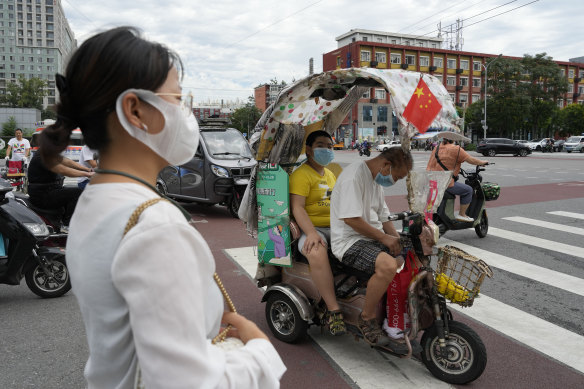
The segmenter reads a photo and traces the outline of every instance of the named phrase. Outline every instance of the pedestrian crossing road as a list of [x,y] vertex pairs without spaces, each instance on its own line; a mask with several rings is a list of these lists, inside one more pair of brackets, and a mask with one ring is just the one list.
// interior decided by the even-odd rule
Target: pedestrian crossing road
[[[449,306],[473,327],[494,333],[495,342],[511,339],[513,347],[542,358],[547,371],[554,376],[549,387],[570,387],[572,382],[584,383],[584,256],[584,210],[581,199],[561,201],[562,208],[555,208],[553,202],[527,206],[504,207],[489,209],[490,226],[487,238],[479,239],[472,230],[450,231],[440,241],[441,245],[452,245],[486,261],[493,269],[494,277],[484,281],[480,296],[471,308],[463,308],[455,304]],[[440,388],[449,386],[435,379],[419,361],[400,359],[374,352],[362,342],[357,343],[348,335],[340,339],[320,334],[320,330],[312,328],[309,334],[328,356],[359,388],[385,388],[390,381],[393,387],[409,387]],[[486,340],[489,357],[489,363],[484,375],[475,382],[476,387],[490,387],[494,369],[503,368],[515,351],[509,350],[509,355],[496,355]],[[253,276],[256,268],[256,257],[253,247],[226,250],[227,254]],[[542,387],[543,382],[534,379],[533,385],[521,380],[506,387]],[[570,378],[564,373],[559,373],[550,365],[571,372]]]

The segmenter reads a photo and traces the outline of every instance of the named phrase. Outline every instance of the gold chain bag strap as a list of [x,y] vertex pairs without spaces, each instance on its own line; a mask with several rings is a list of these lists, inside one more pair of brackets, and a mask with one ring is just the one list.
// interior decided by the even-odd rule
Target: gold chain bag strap
[[[232,327],[230,324],[211,340],[213,344],[224,349],[233,349],[241,347],[244,345],[240,339],[236,338],[227,338],[227,334]],[[123,236],[138,223],[140,215],[149,207],[161,201],[169,201],[163,198],[156,198],[154,199],[148,200],[138,206],[136,210],[131,215],[125,227]],[[236,313],[236,309],[233,303],[217,273],[213,273],[213,277],[221,292],[225,300],[230,311]],[[146,389],[141,378],[141,370],[139,365],[136,372],[134,388],[139,389]]]

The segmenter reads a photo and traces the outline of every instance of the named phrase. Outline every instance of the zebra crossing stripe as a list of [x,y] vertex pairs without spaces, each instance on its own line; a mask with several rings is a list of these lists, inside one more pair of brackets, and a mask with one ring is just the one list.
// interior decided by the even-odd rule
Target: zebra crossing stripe
[[541,220],[522,217],[515,216],[511,217],[505,217],[501,219],[506,220],[537,226],[550,229],[565,232],[584,236],[584,228],[574,227],[556,223],[549,222]]
[[584,214],[570,212],[560,211],[553,211],[551,212],[546,212],[549,214],[555,215],[568,217],[573,218],[580,219],[584,220]]
[[449,304],[449,307],[466,315],[495,330],[579,371],[584,373],[584,337],[537,317],[505,304],[497,300],[481,294],[475,301],[471,309],[464,308],[455,304]]
[[453,245],[470,254],[484,260],[490,266],[516,274],[554,287],[559,288],[584,297],[584,279],[559,272],[508,257],[494,253],[485,250],[461,243],[441,238],[440,245],[447,244]]
[[493,227],[489,227],[489,235],[501,238],[515,241],[521,243],[549,250],[584,259],[584,248],[561,243],[531,236],[514,232]]

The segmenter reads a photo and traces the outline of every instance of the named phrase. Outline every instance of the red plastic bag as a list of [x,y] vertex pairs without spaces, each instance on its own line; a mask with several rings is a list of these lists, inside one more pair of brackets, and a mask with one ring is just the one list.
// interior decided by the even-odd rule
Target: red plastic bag
[[413,278],[419,271],[415,264],[415,255],[412,251],[408,251],[405,261],[403,270],[395,275],[387,290],[387,303],[386,307],[387,313],[387,324],[390,329],[390,336],[398,337],[398,332],[410,328],[410,320],[407,312],[408,298],[408,288],[410,283]]

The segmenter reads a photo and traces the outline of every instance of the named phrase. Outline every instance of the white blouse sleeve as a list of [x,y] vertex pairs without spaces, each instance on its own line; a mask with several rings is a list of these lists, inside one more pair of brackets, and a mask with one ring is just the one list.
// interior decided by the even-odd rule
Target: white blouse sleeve
[[218,323],[222,314],[222,306],[212,311],[208,298],[218,297],[213,292],[216,286],[212,277],[214,264],[211,252],[204,240],[188,223],[170,222],[168,214],[161,213],[160,209],[170,211],[171,216],[182,217],[167,206],[156,206],[158,212],[145,211],[138,225],[131,230],[122,241],[112,264],[112,277],[114,285],[127,302],[137,356],[142,370],[143,380],[147,388],[277,388],[281,377],[286,369],[272,344],[266,340],[260,339],[250,341],[243,347],[229,352],[213,345],[207,335],[209,323]]

